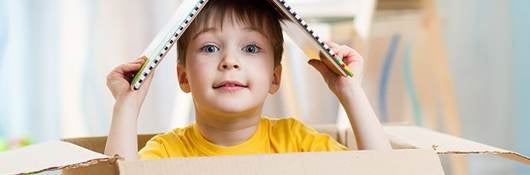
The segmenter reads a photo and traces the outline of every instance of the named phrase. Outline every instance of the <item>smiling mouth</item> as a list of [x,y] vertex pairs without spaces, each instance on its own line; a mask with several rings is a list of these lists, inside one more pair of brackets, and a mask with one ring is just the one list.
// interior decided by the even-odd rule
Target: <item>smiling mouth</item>
[[222,89],[235,90],[244,88],[248,88],[248,85],[246,85],[237,81],[223,81],[214,85],[213,84],[213,89]]

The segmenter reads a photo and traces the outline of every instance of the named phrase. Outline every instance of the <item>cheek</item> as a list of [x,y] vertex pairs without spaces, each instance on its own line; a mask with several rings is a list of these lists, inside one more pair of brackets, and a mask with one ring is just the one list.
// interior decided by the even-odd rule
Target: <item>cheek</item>
[[248,76],[251,77],[250,79],[254,80],[255,88],[259,90],[260,91],[264,91],[268,92],[270,87],[272,83],[273,71],[273,61],[269,61],[265,59],[260,60],[256,60],[256,61],[248,65],[252,65],[248,68]]
[[215,65],[211,63],[205,62],[200,62],[196,60],[188,62],[187,67],[188,65],[188,73],[190,85],[190,87],[192,90],[198,90],[208,88],[212,85],[210,84],[212,79],[215,74],[212,70],[215,70]]

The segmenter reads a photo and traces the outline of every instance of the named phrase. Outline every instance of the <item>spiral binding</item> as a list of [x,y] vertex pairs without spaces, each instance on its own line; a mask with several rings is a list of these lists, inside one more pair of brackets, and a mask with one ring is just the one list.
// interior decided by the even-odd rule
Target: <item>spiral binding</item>
[[[179,38],[181,34],[182,34],[208,1],[209,0],[199,0],[193,9],[182,23],[175,27],[178,27],[170,39],[165,41],[161,44],[157,44],[157,39],[159,39],[160,35],[164,36],[164,33],[159,34],[145,51],[144,56],[148,57],[147,61],[133,79],[131,85],[132,90],[138,90],[145,80],[151,71],[156,67]],[[314,41],[318,44],[321,50],[326,56],[336,63],[341,74],[351,76],[353,76],[352,72],[349,70],[342,60],[342,59],[335,56],[335,52],[324,42],[292,8],[287,4],[285,0],[271,0],[275,4],[281,8],[284,13],[289,13],[285,15],[288,15],[296,23],[307,33],[311,36]],[[152,47],[157,47],[153,50],[161,50],[153,55],[149,52],[154,49]],[[148,58],[152,58],[154,57],[156,58],[152,61]],[[173,29],[169,31],[174,31]]]
[[[167,33],[162,33],[158,34],[148,48],[144,51],[144,55],[148,58],[138,73],[134,77],[131,83],[132,90],[138,90],[152,70],[156,67],[165,56],[173,45],[174,45],[181,35],[201,10],[208,1],[209,0],[199,0],[195,5],[193,9],[181,23],[180,25],[171,26],[172,28],[168,31],[173,32],[168,40],[163,41],[162,44],[156,44],[157,40],[168,35]],[[154,50],[151,54],[150,52]],[[161,31],[164,32],[164,29]],[[154,58],[155,59],[149,59]]]
[[278,6],[279,4],[283,11],[288,12],[291,17],[295,20],[298,25],[302,27],[305,32],[309,34],[313,39],[315,42],[316,40],[318,44],[324,52],[323,53],[338,65],[339,70],[341,74],[353,77],[353,73],[349,70],[347,66],[342,60],[342,58],[337,57],[335,52],[321,39],[295,11],[289,6],[285,0],[273,0]]

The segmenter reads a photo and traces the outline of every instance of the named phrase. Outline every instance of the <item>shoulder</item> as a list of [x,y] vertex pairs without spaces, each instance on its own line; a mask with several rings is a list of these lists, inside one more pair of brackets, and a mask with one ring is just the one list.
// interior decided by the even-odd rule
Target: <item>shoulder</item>
[[265,120],[271,129],[276,130],[282,130],[297,131],[301,131],[318,133],[317,131],[312,128],[307,126],[301,121],[297,119],[292,117],[278,118],[273,118],[263,117],[264,118],[261,120]]
[[179,155],[179,153],[175,152],[181,150],[173,148],[181,148],[187,142],[190,132],[192,132],[192,125],[190,125],[182,128],[176,128],[172,130],[165,133],[159,134],[152,137],[139,152],[141,159],[162,158],[166,157],[170,157],[174,155]]
[[158,142],[164,144],[171,144],[171,142],[180,141],[183,139],[186,139],[192,130],[192,126],[191,124],[189,125],[184,127],[178,128],[176,128],[164,133],[156,135],[149,140],[149,142]]
[[284,135],[288,139],[295,142],[300,151],[332,151],[347,150],[347,148],[339,143],[327,134],[318,132],[318,131],[310,127],[305,125],[304,123],[297,119],[290,117],[289,118],[275,119],[265,118],[270,124],[271,131],[273,135],[279,136]]
[[265,117],[261,120],[265,120],[266,124],[269,128],[270,132],[274,134],[275,135],[289,135],[288,138],[299,140],[304,138],[305,136],[310,135],[322,135],[314,129],[305,125],[302,121],[299,120],[292,117],[280,118],[269,118]]

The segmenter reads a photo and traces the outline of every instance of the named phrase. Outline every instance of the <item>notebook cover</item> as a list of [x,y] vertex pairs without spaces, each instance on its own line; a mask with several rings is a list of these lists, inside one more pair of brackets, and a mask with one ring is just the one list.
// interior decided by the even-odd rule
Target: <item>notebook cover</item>
[[[148,75],[152,72],[165,56],[169,50],[177,41],[194,19],[197,16],[208,1],[209,0],[183,0],[176,12],[174,16],[156,36],[142,54],[146,59],[146,61],[135,75],[131,82],[131,89],[138,90],[145,80]],[[284,0],[269,0],[274,7],[276,7],[275,11],[280,13],[283,17],[282,24],[282,28],[297,44],[301,48],[322,53],[327,60],[323,60],[336,74],[344,76],[353,76],[353,74],[342,60],[342,58],[336,57],[334,51],[326,44],[322,40],[308,25],[294,9]],[[311,55],[307,53],[305,55]]]

